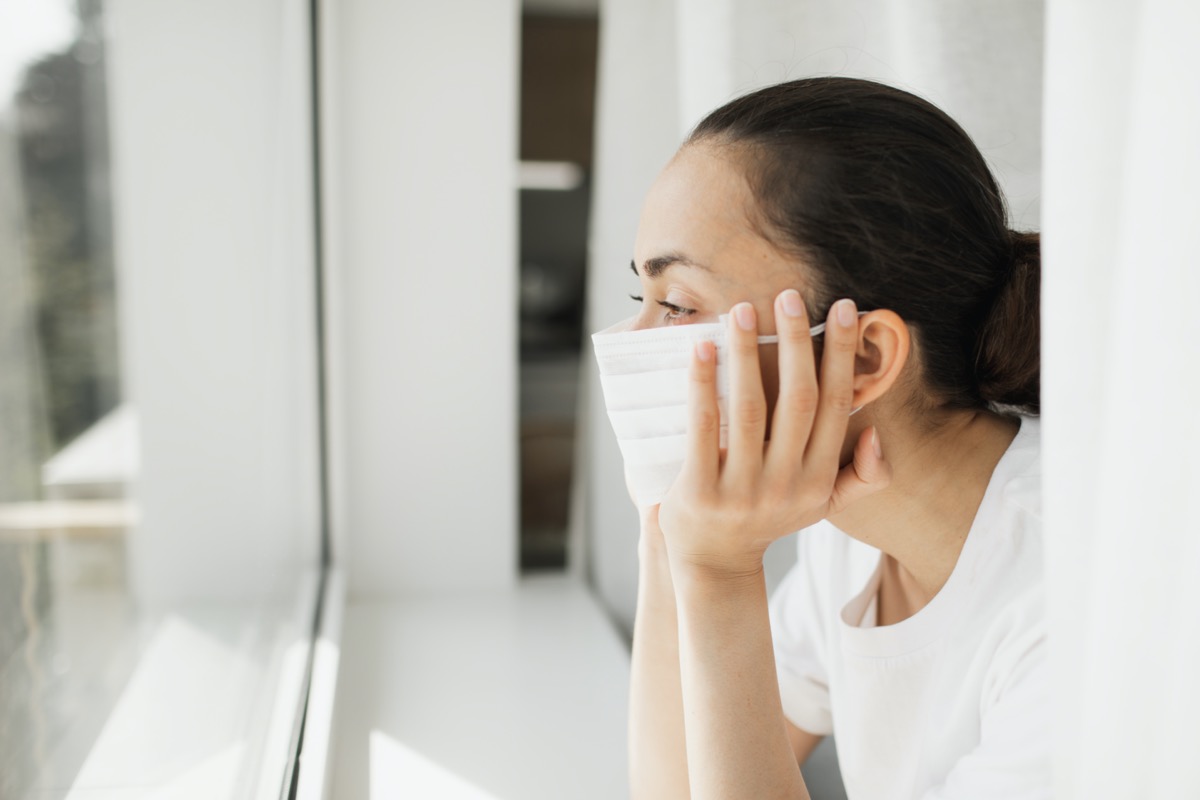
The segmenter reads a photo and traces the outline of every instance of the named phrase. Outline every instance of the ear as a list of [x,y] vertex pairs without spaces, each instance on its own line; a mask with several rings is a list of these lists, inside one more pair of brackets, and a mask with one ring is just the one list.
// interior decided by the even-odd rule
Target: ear
[[859,337],[855,360],[854,393],[853,407],[857,408],[867,404],[880,397],[890,389],[899,377],[909,355],[911,339],[908,327],[897,314],[889,310],[876,310],[863,315],[859,321]]

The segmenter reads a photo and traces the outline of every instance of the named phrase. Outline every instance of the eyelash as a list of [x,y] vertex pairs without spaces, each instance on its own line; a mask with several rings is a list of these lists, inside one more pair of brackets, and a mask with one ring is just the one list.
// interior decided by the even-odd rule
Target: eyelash
[[[686,317],[695,314],[697,310],[680,307],[662,300],[658,300],[657,303],[667,310],[666,318],[670,321],[678,320]],[[644,297],[630,294],[630,298],[636,302],[640,303],[644,302]]]

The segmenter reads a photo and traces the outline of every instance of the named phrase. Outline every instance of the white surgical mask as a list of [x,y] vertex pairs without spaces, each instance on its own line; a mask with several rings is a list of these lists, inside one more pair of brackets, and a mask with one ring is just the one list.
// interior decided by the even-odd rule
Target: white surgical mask
[[[607,411],[625,463],[626,479],[639,507],[660,503],[680,471],[686,454],[688,418],[688,371],[696,342],[713,341],[716,351],[718,402],[721,418],[721,447],[726,447],[728,377],[727,360],[728,317],[723,315],[718,322],[629,330],[633,320],[626,320],[592,336]],[[778,343],[778,336],[758,336],[759,344]],[[824,323],[809,329],[814,337],[824,331]]]

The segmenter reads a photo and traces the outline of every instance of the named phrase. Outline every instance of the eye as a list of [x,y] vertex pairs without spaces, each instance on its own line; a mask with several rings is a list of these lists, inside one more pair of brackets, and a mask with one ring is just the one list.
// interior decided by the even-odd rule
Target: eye
[[684,308],[666,301],[660,300],[656,302],[666,310],[664,317],[666,321],[673,322],[681,320],[696,313],[695,309]]
[[[665,309],[664,320],[667,322],[675,322],[683,319],[696,313],[695,309],[682,307],[664,300],[657,300],[656,303]],[[644,297],[639,295],[629,294],[630,299],[638,303],[644,303]]]

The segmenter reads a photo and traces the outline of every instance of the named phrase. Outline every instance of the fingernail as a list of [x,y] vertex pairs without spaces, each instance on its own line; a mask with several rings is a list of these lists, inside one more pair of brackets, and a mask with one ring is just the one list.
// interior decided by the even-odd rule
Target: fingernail
[[755,309],[750,303],[741,303],[734,307],[733,312],[734,317],[737,324],[742,330],[749,331],[756,331]]
[[781,293],[780,297],[782,309],[787,316],[795,318],[801,318],[804,314],[804,307],[797,290],[789,289]]
[[714,348],[712,342],[706,340],[695,343],[695,351],[696,357],[702,362],[708,362],[712,360]]
[[872,428],[872,444],[875,455],[877,459],[881,459],[883,457],[881,443],[878,434],[877,428]]
[[842,299],[836,305],[836,316],[838,324],[844,327],[849,327],[855,324],[857,316],[856,308],[854,302],[849,299]]

